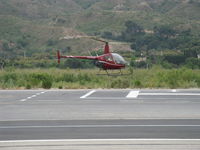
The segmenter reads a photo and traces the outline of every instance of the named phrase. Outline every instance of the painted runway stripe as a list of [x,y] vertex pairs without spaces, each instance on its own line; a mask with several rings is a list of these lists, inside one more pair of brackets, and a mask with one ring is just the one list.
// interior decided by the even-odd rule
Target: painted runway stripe
[[137,98],[138,96],[140,91],[130,91],[128,95],[127,94],[126,98]]
[[47,126],[49,125],[45,126],[0,126],[0,129],[16,129],[31,128],[105,128],[120,127],[200,127],[200,125],[181,125],[176,124],[172,125],[63,125]]
[[178,139],[162,138],[155,138],[141,139],[143,138],[139,139],[127,138],[128,139],[125,138],[121,139],[50,139],[28,140],[12,140],[0,141],[0,143],[16,143],[33,142],[96,142],[100,141],[98,142],[111,141],[109,142],[114,141],[142,141],[140,142],[145,141],[177,141],[181,142],[182,141],[184,142],[195,141],[199,142],[200,140],[200,139]]
[[38,93],[37,93],[24,99],[19,100],[22,102],[24,102],[28,100],[38,96],[47,92],[48,91],[43,91]]
[[140,93],[139,95],[155,96],[200,96],[200,93]]
[[172,92],[177,92],[177,90],[175,89],[173,89]]
[[96,92],[96,90],[93,90],[84,95],[79,98],[83,99],[87,97]]

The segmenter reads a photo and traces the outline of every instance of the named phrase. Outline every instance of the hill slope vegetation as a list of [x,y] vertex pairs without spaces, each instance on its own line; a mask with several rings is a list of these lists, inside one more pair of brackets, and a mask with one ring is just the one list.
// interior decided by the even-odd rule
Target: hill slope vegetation
[[[29,57],[39,60],[42,58],[47,59],[52,59],[56,50],[60,49],[64,52],[72,54],[82,53],[83,54],[88,54],[88,50],[101,49],[101,43],[93,42],[84,39],[72,40],[60,40],[66,36],[89,35],[94,35],[114,40],[129,42],[133,45],[138,42],[134,40],[120,39],[127,29],[126,23],[129,21],[135,23],[142,28],[145,34],[141,41],[153,36],[150,35],[155,32],[155,27],[162,29],[163,25],[171,28],[170,29],[179,33],[190,32],[190,36],[186,36],[186,38],[192,37],[193,41],[191,41],[184,47],[178,46],[178,50],[182,51],[194,46],[198,42],[200,30],[200,4],[199,0],[16,0],[0,0],[0,59],[7,60],[19,59]],[[157,51],[162,50],[176,50],[177,48],[173,47],[173,48],[162,46],[158,48],[151,48],[147,50],[157,49]],[[140,49],[140,51],[147,49],[145,43]],[[173,39],[178,35],[173,34],[170,38]],[[197,44],[195,50],[199,51],[199,45]],[[180,55],[177,50],[175,55]],[[138,50],[132,46],[132,50]],[[128,50],[125,46],[124,50]],[[185,39],[185,36],[180,37]],[[139,35],[137,38],[140,39]]]

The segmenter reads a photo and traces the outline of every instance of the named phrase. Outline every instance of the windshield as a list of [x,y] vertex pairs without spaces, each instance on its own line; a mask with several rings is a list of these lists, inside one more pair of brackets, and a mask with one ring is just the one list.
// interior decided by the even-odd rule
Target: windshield
[[123,57],[118,54],[114,53],[112,53],[112,56],[114,60],[117,64],[126,64],[126,62]]

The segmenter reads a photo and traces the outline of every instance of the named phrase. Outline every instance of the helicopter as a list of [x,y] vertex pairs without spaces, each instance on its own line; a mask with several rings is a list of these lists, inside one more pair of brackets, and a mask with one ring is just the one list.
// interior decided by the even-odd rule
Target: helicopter
[[[122,69],[124,69],[128,64],[122,56],[116,53],[111,53],[110,50],[109,43],[110,42],[95,38],[89,38],[100,42],[103,42],[105,44],[104,49],[104,53],[102,55],[98,56],[65,56],[61,55],[59,50],[58,49],[57,54],[58,64],[60,64],[60,59],[63,58],[81,59],[84,59],[93,60],[95,65],[99,68],[101,68],[100,69],[99,73],[101,70],[105,70],[108,76],[113,75],[124,75],[121,70]],[[120,72],[116,74],[111,74],[107,71],[109,70],[119,70]],[[100,75],[105,75],[103,74],[97,74]]]

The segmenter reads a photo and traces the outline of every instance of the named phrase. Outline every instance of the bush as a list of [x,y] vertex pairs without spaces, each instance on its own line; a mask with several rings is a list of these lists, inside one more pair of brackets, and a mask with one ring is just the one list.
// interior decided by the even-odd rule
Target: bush
[[52,81],[50,79],[46,79],[42,81],[42,88],[46,89],[50,89],[52,86]]
[[130,84],[129,80],[117,78],[116,80],[115,78],[115,80],[111,82],[110,87],[113,88],[129,88]]
[[132,70],[133,74],[131,75],[114,77],[106,76],[97,76],[95,75],[98,70],[82,70],[80,71],[68,69],[68,70],[53,69],[43,70],[21,70],[9,71],[5,70],[0,72],[0,88],[16,88],[23,87],[27,89],[36,88],[43,88],[48,89],[53,87],[61,89],[64,88],[124,88],[167,88],[195,88],[200,87],[200,70],[194,70],[185,68],[179,69],[167,70],[159,68],[155,68],[147,70],[142,69]]
[[78,74],[77,78],[79,81],[83,81],[90,82],[91,80],[90,76],[87,74]]
[[16,81],[17,79],[17,74],[15,73],[8,73],[4,75],[3,78],[4,82],[8,82],[10,80]]
[[138,68],[147,68],[148,65],[147,62],[143,61],[139,62],[131,62],[131,66]]
[[26,87],[26,89],[31,89],[31,85],[29,84],[27,84]]
[[60,86],[57,88],[62,89],[63,89],[63,86]]
[[62,81],[69,82],[73,82],[77,79],[76,78],[73,74],[64,73],[61,78],[60,80]]
[[37,86],[35,87],[42,86],[42,88],[48,89],[52,87],[52,81],[53,83],[52,79],[53,80],[51,76],[49,74],[45,73],[34,73],[32,74],[28,75],[30,76],[26,76],[26,79],[31,86]]
[[134,85],[137,87],[141,87],[142,86],[141,81],[137,80],[135,82],[134,80]]
[[176,64],[177,65],[184,64],[186,59],[186,56],[185,56],[181,54],[182,55],[168,55],[164,56],[164,60],[170,63]]
[[191,69],[200,69],[200,60],[197,58],[188,58],[186,61],[186,67],[190,68]]

